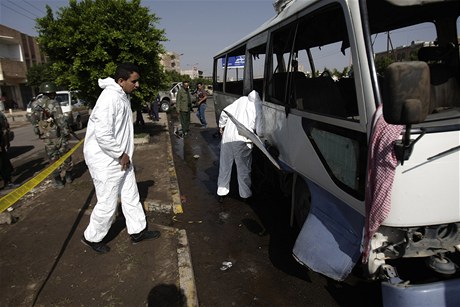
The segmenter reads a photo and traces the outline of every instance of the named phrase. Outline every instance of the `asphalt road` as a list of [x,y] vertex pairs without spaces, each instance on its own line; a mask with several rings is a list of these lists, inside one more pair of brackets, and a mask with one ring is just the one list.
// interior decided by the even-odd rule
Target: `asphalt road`
[[[15,135],[14,139],[11,143],[11,147],[8,153],[14,168],[13,177],[14,183],[21,184],[33,177],[38,172],[48,166],[48,162],[46,159],[45,151],[43,141],[39,139],[34,133],[31,124],[27,121],[20,117],[20,120],[9,120],[10,126]],[[79,137],[84,137],[87,128],[85,128],[76,132]],[[72,147],[79,141],[73,137],[69,141],[69,145]],[[0,196],[10,191],[8,190],[0,190]]]
[[[381,306],[379,286],[375,283],[362,281],[356,273],[344,282],[339,283],[310,271],[296,262],[292,256],[292,248],[298,231],[289,226],[289,199],[284,198],[275,188],[258,191],[252,204],[242,202],[237,193],[236,181],[233,177],[230,196],[226,198],[223,204],[217,203],[216,190],[220,138],[216,137],[216,127],[212,97],[208,102],[207,114],[208,128],[200,129],[196,116],[192,113],[192,136],[184,139],[177,139],[172,132],[178,124],[176,113],[172,112],[168,115],[169,126],[174,159],[184,213],[164,221],[168,225],[187,230],[198,297],[201,306]],[[19,184],[46,166],[42,142],[35,138],[29,125],[19,125],[14,128],[16,135],[13,149],[10,153],[16,170],[14,178]],[[167,116],[164,112],[159,116]],[[84,135],[83,129],[79,134]]]
[[[245,203],[238,197],[236,179],[232,178],[231,193],[222,204],[218,203],[216,196],[220,139],[216,137],[216,126],[212,99],[209,99],[207,111],[208,129],[200,129],[196,116],[192,113],[191,138],[179,139],[171,133],[174,158],[184,212],[173,226],[186,229],[189,239],[199,301],[201,306],[374,306],[381,306],[379,284],[363,281],[356,275],[341,283],[332,280],[310,271],[295,261],[292,255],[292,248],[298,231],[289,226],[289,199],[284,198],[278,191],[271,188],[259,191],[252,204]],[[170,131],[179,124],[175,113],[170,113]],[[231,266],[225,266],[225,262],[231,262]]]

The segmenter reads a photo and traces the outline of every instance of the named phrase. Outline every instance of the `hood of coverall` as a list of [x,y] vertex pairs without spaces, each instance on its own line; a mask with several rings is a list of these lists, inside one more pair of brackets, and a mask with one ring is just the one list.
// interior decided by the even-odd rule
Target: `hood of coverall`
[[107,88],[123,93],[123,90],[120,85],[116,83],[114,79],[110,77],[107,78],[98,80],[98,84],[100,88],[105,89]]
[[257,91],[254,90],[250,92],[248,96],[248,100],[252,102],[257,103],[261,102],[261,99]]
[[[256,91],[252,91],[248,96],[243,96],[238,99],[224,109],[224,110],[232,115],[236,120],[252,132],[256,129],[256,105],[261,105],[261,101],[259,96]],[[219,126],[221,127],[226,126],[222,138],[223,143],[238,141],[246,142],[251,148],[250,140],[239,134],[236,125],[228,117],[223,111],[219,120]]]

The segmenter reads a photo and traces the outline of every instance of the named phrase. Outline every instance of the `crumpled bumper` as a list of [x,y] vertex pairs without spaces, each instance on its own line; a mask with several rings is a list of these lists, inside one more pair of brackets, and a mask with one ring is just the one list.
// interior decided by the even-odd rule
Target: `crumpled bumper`
[[460,306],[460,278],[454,279],[430,283],[417,285],[392,284],[388,282],[382,282],[381,287],[382,291],[383,307],[410,307],[414,306],[421,307],[455,307]]

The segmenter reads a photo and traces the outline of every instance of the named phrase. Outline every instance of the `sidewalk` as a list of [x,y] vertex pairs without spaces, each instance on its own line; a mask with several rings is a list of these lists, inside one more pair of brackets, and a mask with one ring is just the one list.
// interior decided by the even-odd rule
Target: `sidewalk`
[[145,207],[150,229],[162,231],[159,239],[132,245],[126,230],[122,214],[118,217],[108,235],[111,252],[99,255],[80,242],[82,234],[88,223],[90,213],[96,202],[93,186],[82,155],[82,148],[78,148],[73,155],[75,181],[61,190],[55,190],[47,179],[14,205],[10,214],[18,220],[15,224],[0,224],[0,306],[34,305],[39,306],[101,306],[114,305],[137,306],[198,306],[192,263],[185,230],[169,227],[172,215],[181,210],[179,193],[172,155],[166,114],[162,112],[160,121],[153,123],[147,118],[145,126],[135,128],[149,133],[150,137],[138,139],[133,159],[141,200]]
[[18,123],[22,122],[27,121],[27,117],[26,116],[27,112],[23,110],[12,110],[12,112],[8,112],[10,111],[8,110],[3,111],[3,112],[7,118],[10,125],[11,126]]

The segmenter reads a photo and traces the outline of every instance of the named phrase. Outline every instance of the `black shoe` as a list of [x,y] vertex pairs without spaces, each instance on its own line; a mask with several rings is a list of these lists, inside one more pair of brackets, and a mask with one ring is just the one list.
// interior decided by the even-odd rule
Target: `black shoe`
[[144,240],[148,240],[155,239],[160,237],[160,233],[161,232],[157,231],[144,230],[139,233],[130,235],[132,243],[135,244],[136,244]]
[[64,188],[64,184],[60,176],[56,176],[55,178],[54,176],[54,185],[57,189],[61,189]]
[[218,196],[218,201],[219,203],[223,203],[223,202],[225,198],[225,196]]
[[71,174],[70,173],[66,173],[65,177],[65,181],[67,184],[71,184],[73,182],[73,178]]
[[91,248],[98,253],[102,254],[106,253],[110,251],[110,247],[105,244],[106,243],[100,242],[91,242],[85,239],[84,235],[81,240],[82,243]]

